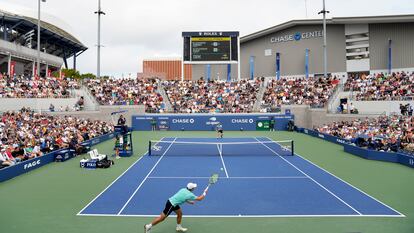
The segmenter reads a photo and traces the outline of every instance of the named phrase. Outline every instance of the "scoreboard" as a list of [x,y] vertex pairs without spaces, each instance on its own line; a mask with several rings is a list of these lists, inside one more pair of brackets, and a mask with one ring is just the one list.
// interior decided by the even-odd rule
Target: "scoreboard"
[[230,61],[231,49],[231,37],[191,37],[191,61]]
[[211,62],[216,63],[225,63],[238,62],[239,42],[239,32],[183,32],[182,36],[184,40],[184,54],[183,58],[184,62],[189,63],[207,63]]

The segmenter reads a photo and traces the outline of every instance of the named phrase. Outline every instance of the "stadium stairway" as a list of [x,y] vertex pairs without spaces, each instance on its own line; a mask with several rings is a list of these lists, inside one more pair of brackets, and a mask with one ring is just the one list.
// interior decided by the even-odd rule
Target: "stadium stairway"
[[160,85],[158,89],[157,90],[159,94],[163,97],[163,101],[165,105],[165,112],[171,112],[173,111],[172,106],[167,94],[166,93],[163,85]]
[[94,111],[99,110],[99,104],[93,96],[89,89],[86,86],[82,85],[81,84],[81,88],[79,90],[75,90],[75,93],[78,99],[80,96],[84,96],[85,110],[89,110]]
[[253,110],[255,112],[260,112],[261,108],[261,103],[263,99],[266,88],[269,81],[272,80],[272,77],[266,77],[264,83],[261,85],[259,90],[256,96],[256,101],[254,105]]

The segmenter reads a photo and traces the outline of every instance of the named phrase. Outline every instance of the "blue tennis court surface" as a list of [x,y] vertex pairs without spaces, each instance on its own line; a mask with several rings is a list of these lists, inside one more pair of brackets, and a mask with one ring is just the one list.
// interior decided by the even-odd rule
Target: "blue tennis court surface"
[[220,177],[218,182],[211,187],[206,199],[193,205],[182,205],[184,216],[203,217],[293,217],[320,216],[364,216],[405,217],[402,214],[298,155],[290,156],[285,155],[287,150],[283,145],[268,138],[226,138],[222,139],[208,138],[165,138],[151,148],[156,150],[157,155],[145,155],[135,163],[78,213],[78,215],[97,216],[155,216],[160,214],[164,207],[166,200],[181,188],[185,187],[188,182],[195,182],[199,185],[194,194],[199,195],[207,184],[212,173],[219,173]]

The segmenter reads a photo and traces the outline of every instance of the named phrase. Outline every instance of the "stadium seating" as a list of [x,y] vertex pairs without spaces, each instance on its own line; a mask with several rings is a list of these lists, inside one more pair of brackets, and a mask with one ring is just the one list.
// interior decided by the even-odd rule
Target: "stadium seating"
[[393,115],[391,116],[382,116],[375,118],[367,118],[363,120],[359,120],[335,122],[314,128],[319,132],[349,140],[358,146],[380,151],[391,151],[395,152],[403,150],[404,152],[414,153],[414,132],[412,128],[414,123],[414,117],[410,116]]
[[69,98],[71,93],[70,92],[71,89],[79,89],[79,83],[73,79],[67,78],[62,78],[62,79],[51,77],[42,78],[44,77],[39,78],[20,76],[10,77],[6,75],[0,75],[0,98]]
[[159,80],[157,79],[152,80],[144,79],[92,79],[85,82],[87,86],[95,97],[99,104],[104,105],[145,105],[146,112],[157,113],[162,113],[165,108],[162,95],[158,92]]
[[0,128],[0,149],[2,150],[0,158],[0,165],[13,165],[21,161],[23,161],[43,155],[45,153],[64,148],[78,149],[81,142],[85,141],[110,132],[114,131],[113,125],[102,121],[96,121],[68,116],[62,117],[36,113],[27,108],[17,111],[9,111],[5,112],[1,115]]
[[376,100],[374,101],[407,100],[412,100],[414,96],[413,89],[414,91],[414,72],[410,74],[411,73],[400,72],[402,73],[393,73],[390,75],[386,75],[382,73],[369,75],[350,75],[348,78],[344,88],[345,91],[351,91],[356,93],[355,98],[356,101],[369,101]]
[[207,81],[203,79],[196,81],[164,81],[163,85],[174,110],[174,112],[185,113],[206,113],[210,112],[223,113],[247,113],[253,111],[253,107],[256,101],[256,97],[261,83],[261,79],[249,80],[243,80],[235,82],[228,82],[221,80]]
[[315,108],[322,108],[324,107],[339,81],[336,77],[330,77],[326,78],[320,77],[312,77],[307,79],[303,78],[282,78],[279,80],[274,79],[268,82],[266,90],[261,104],[263,108],[267,106],[294,105],[309,105]]

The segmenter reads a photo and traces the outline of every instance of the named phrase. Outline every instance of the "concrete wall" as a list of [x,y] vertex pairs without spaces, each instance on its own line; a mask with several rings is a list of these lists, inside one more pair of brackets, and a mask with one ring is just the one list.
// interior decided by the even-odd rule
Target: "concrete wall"
[[[218,65],[211,65],[211,71],[210,76],[212,80],[215,79],[227,80],[227,64],[222,64]],[[207,79],[207,70],[206,65],[192,65],[192,80],[197,80],[201,78],[199,77],[204,77],[204,79]],[[237,73],[238,71],[238,65],[236,64],[232,64],[231,67],[231,76],[232,80],[237,79],[238,75]],[[242,76],[242,78],[246,78],[248,77]]]
[[[310,49],[309,58],[309,70],[310,74],[319,74],[323,73],[323,37],[318,37],[289,41],[285,42],[271,43],[272,37],[277,37],[302,33],[318,31],[322,31],[322,25],[301,25],[282,30],[276,33],[241,44],[241,71],[242,77],[248,77],[250,69],[250,56],[255,56],[255,76],[274,77],[276,72],[275,59],[277,52],[281,53],[281,76],[303,76],[305,73],[305,49]],[[328,72],[333,73],[346,72],[346,50],[344,25],[327,25],[328,63]],[[265,50],[271,50],[271,56],[265,56]]]
[[[90,111],[68,112],[60,112],[48,113],[54,115],[74,116],[83,118],[87,118],[97,120],[101,120],[111,122],[112,120],[111,113],[119,111],[126,110],[127,112],[121,114],[125,116],[125,117],[127,121],[127,125],[131,126],[131,122],[132,118],[133,115],[144,114],[145,112],[145,106],[141,105],[137,105],[139,106],[100,106],[100,107],[98,111]],[[115,121],[117,121],[120,115],[119,114],[115,117]]]
[[0,111],[5,111],[14,110],[14,111],[22,109],[24,107],[30,107],[31,109],[40,110],[45,111],[43,110],[48,110],[51,103],[55,106],[55,110],[58,111],[62,105],[65,109],[67,105],[71,108],[71,110],[78,100],[77,98],[56,99],[52,98],[0,98]]
[[414,23],[391,23],[389,24],[369,24],[370,42],[370,58],[371,70],[386,70],[388,66],[388,39],[392,40],[392,69],[405,68],[414,68]]
[[366,114],[368,115],[360,114],[327,114],[326,109],[312,109],[308,106],[296,105],[292,105],[290,106],[282,106],[282,111],[283,113],[286,109],[290,109],[292,114],[295,116],[295,125],[299,127],[307,128],[311,129],[318,126],[336,121],[350,121],[356,119],[364,119],[368,117],[371,118],[380,116],[377,114]]
[[376,113],[385,113],[388,115],[392,113],[400,113],[399,104],[411,104],[411,106],[414,106],[414,101],[351,101],[355,107],[359,110],[360,113],[365,113],[369,114]]

